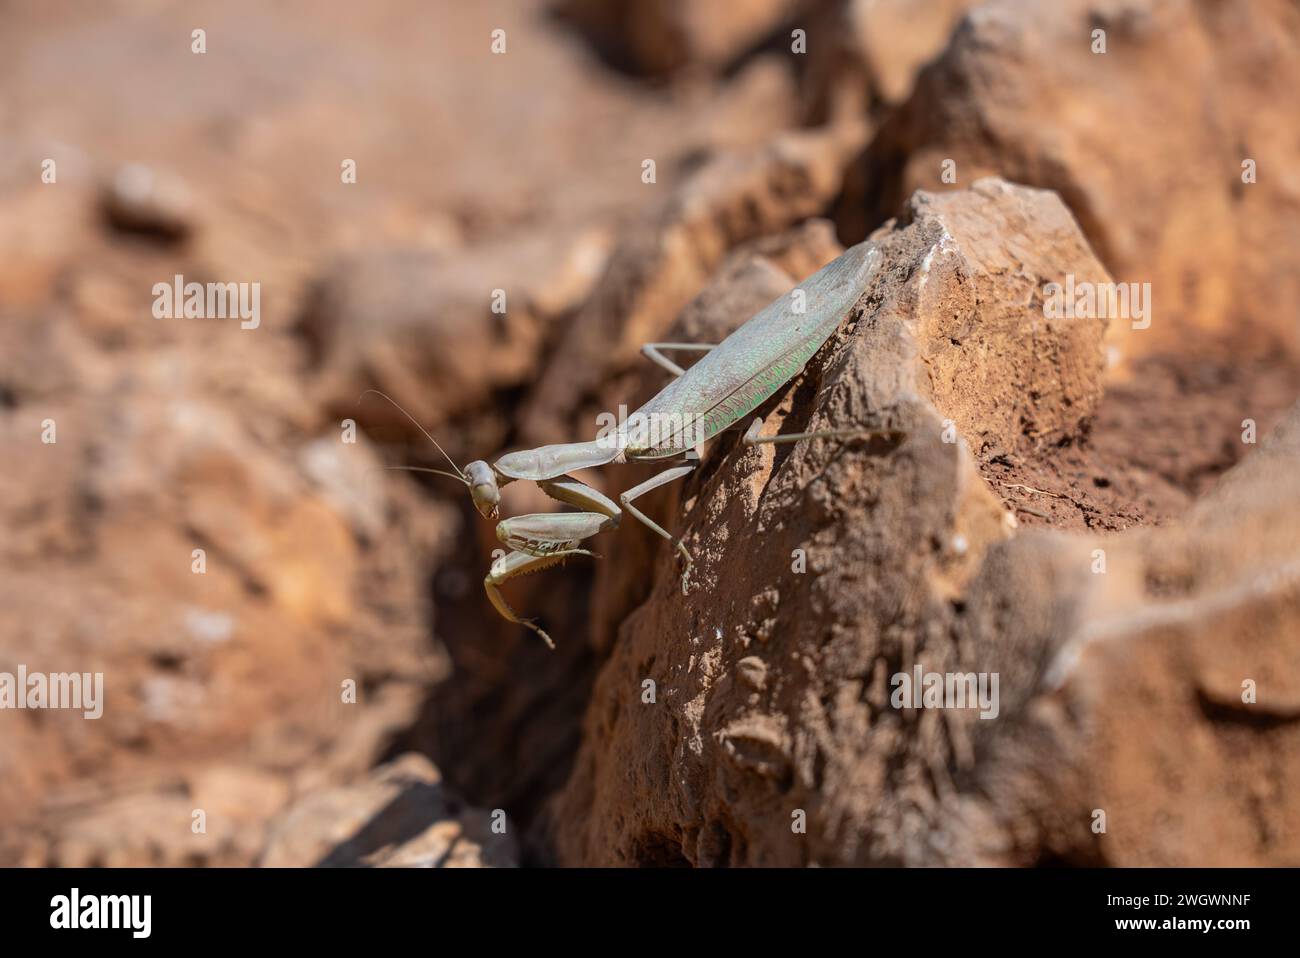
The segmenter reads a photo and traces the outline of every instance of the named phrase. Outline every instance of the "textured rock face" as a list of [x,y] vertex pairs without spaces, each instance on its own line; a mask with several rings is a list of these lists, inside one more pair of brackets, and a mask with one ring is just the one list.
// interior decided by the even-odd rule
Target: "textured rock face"
[[[797,111],[791,76],[760,59],[683,107],[642,89],[616,84],[532,3],[459,6],[433,30],[418,3],[362,10],[327,2],[312,9],[317,39],[303,43],[296,11],[236,0],[210,12],[206,26],[247,69],[211,85],[186,45],[167,41],[194,28],[176,9],[140,16],[113,4],[79,12],[78,26],[97,38],[92,56],[52,6],[11,11],[0,37],[0,83],[10,96],[0,190],[0,669],[104,671],[106,712],[99,722],[64,713],[0,712],[0,864],[250,864],[261,854],[269,820],[305,795],[358,781],[421,719],[424,697],[454,670],[461,682],[438,700],[446,735],[419,745],[457,758],[456,775],[488,809],[563,779],[576,725],[592,664],[579,641],[549,659],[513,656],[526,643],[482,614],[481,576],[497,543],[488,526],[460,521],[463,489],[421,491],[411,477],[382,470],[419,440],[418,465],[436,454],[403,416],[360,391],[381,387],[409,409],[461,457],[491,454],[513,433],[521,391],[535,381],[562,323],[590,297],[616,228],[660,196],[639,182],[640,156],[660,156],[665,187],[698,156],[760,153]],[[150,288],[180,272],[189,279],[260,282],[264,295],[259,329],[152,317]],[[506,17],[511,55],[491,60],[480,41]],[[544,77],[545,101],[520,112],[519,90],[536,88]],[[340,182],[340,158],[357,161],[357,183]],[[342,419],[356,419],[358,443],[340,442]],[[57,181],[40,181],[44,158],[57,159]],[[57,443],[41,442],[44,419],[57,422]],[[496,288],[507,293],[507,313],[490,312]],[[343,682],[356,682],[356,705],[341,702]],[[194,810],[207,811],[207,832],[192,831]],[[561,589],[551,603],[582,613]],[[530,143],[526,162],[505,144]],[[849,152],[824,166],[836,178]]]
[[[1238,5],[1191,0],[1039,3],[995,0],[970,11],[938,60],[922,74],[910,99],[887,121],[869,148],[860,182],[870,207],[865,222],[890,214],[914,189],[945,189],[945,162],[953,161],[957,187],[989,174],[1057,191],[1074,212],[1094,250],[1119,281],[1151,284],[1154,307],[1151,329],[1128,337],[1129,351],[1147,351],[1198,328],[1230,330],[1247,321],[1269,329],[1293,351],[1300,350],[1300,261],[1300,197],[1283,171],[1291,165],[1300,124],[1290,93],[1300,85],[1300,12],[1283,0]],[[1104,30],[1105,53],[1095,52],[1094,30]],[[1253,182],[1242,182],[1249,161]]]
[[[0,711],[0,865],[898,864],[1294,864],[1300,861],[1297,814],[1300,299],[1294,165],[1300,19],[1284,0],[804,0],[461,3],[434,28],[421,1],[315,3],[304,35],[295,5],[228,0],[205,14],[222,56],[248,65],[212,85],[183,42],[193,25],[180,5],[81,4],[73,32],[57,4],[8,4],[0,44],[6,122],[0,191],[0,668],[104,671],[105,715]],[[510,602],[549,627],[557,652],[495,615],[480,583],[500,543],[456,482],[383,470],[384,465],[444,466],[412,421],[363,389],[389,392],[461,462],[543,442],[590,438],[599,414],[644,403],[666,380],[637,350],[648,339],[711,343],[872,232],[886,266],[806,372],[764,410],[768,434],[855,424],[905,431],[902,443],[819,442],[745,450],[734,434],[712,444],[694,476],[637,501],[696,554],[695,589],[684,598],[665,543],[634,522],[590,543],[598,554],[508,585]],[[151,317],[150,287],[175,276],[262,283],[259,328]],[[1047,315],[1043,287],[1064,280],[1152,283],[1152,325]],[[916,670],[998,675],[997,716],[894,705],[891,678]],[[633,464],[582,475],[612,496],[658,471]],[[504,489],[505,516],[560,508],[532,485]],[[497,27],[509,32],[507,57],[484,43]],[[356,159],[357,182],[339,181],[339,157]],[[57,183],[37,178],[45,157],[58,159]]]
[[814,120],[886,111],[909,97],[920,69],[943,50],[963,12],[976,4],[969,0],[929,0],[920,4],[911,0],[847,0],[818,8],[816,16],[809,18],[809,73],[804,105]]
[[1004,670],[1003,699],[1007,720],[975,726],[975,761],[944,801],[930,848],[918,849],[911,860],[1001,864],[1059,860],[1117,865],[1271,866],[1294,862],[1300,851],[1300,818],[1293,798],[1300,727],[1295,665],[1300,647],[1300,517],[1295,507],[1300,449],[1300,411],[1297,405],[1260,447],[1173,525],[1110,537],[1081,538],[1034,532],[992,549],[970,589],[964,637],[973,647],[994,651]]
[[[1068,272],[1102,282],[1107,276],[1057,197],[991,180],[952,196],[917,195],[903,221],[877,234],[884,266],[849,318],[844,334],[819,355],[766,422],[764,433],[870,424],[906,432],[902,447],[880,450],[825,442],[748,450],[727,439],[715,445],[683,494],[685,541],[696,557],[696,592],[684,600],[672,585],[676,573],[661,553],[651,598],[628,618],[597,682],[576,772],[553,810],[554,837],[563,862],[735,864],[902,862],[932,826],[924,815],[934,763],[946,769],[970,758],[969,740],[952,740],[937,713],[910,716],[888,709],[887,674],[921,664],[931,671],[995,668],[996,651],[958,642],[968,586],[987,550],[1007,537],[1016,524],[978,474],[968,444],[989,439],[1018,446],[1067,436],[1096,403],[1102,388],[1104,320],[1045,320],[1034,291]],[[807,817],[807,834],[791,831],[792,815]],[[654,703],[643,702],[647,679],[654,683]],[[718,312],[714,322],[736,324],[736,316]]]
[[[768,433],[868,421],[908,431],[904,445],[881,456],[820,443],[772,453],[719,442],[682,495],[686,543],[697,554],[697,592],[682,599],[669,555],[659,550],[650,597],[626,619],[596,684],[575,774],[550,811],[550,838],[565,864],[1029,864],[1054,861],[1115,864],[1281,865],[1300,853],[1289,753],[1299,733],[1294,667],[1300,631],[1300,517],[1295,509],[1300,406],[1269,440],[1176,524],[1107,538],[1018,529],[968,451],[986,444],[1025,452],[1074,437],[1101,397],[1105,323],[1045,320],[1032,292],[1067,270],[1103,282],[1106,276],[1056,196],[989,180],[956,194],[916,196],[902,221],[877,234],[887,267],[850,316],[842,337],[818,357],[763,429]],[[925,672],[998,675],[997,714],[894,707],[892,676]],[[636,590],[636,576],[602,570],[596,591]],[[760,284],[735,271],[717,281],[722,288]],[[712,316],[720,334],[734,318],[721,310]],[[958,442],[944,442],[946,420],[958,429]],[[725,301],[716,289],[700,300]]]

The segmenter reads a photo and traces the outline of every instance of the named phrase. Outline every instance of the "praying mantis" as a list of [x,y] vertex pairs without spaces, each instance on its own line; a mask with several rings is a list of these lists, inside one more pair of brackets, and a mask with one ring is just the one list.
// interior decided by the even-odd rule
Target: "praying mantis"
[[[483,518],[498,519],[501,487],[515,481],[533,481],[548,497],[581,511],[522,515],[498,521],[495,534],[511,550],[494,562],[484,582],[487,598],[504,619],[533,630],[554,650],[553,640],[535,621],[518,617],[499,590],[501,585],[514,578],[539,571],[577,555],[595,556],[580,544],[592,536],[618,527],[624,512],[673,544],[685,563],[680,583],[686,595],[693,558],[683,543],[633,505],[635,499],[691,473],[696,462],[674,466],[619,494],[617,503],[569,473],[610,464],[678,459],[698,460],[700,444],[735,425],[798,375],[835,331],[866,288],[880,261],[880,251],[869,241],[853,247],[785,295],[768,305],[718,344],[652,343],[641,347],[644,354],[676,378],[610,434],[588,442],[549,445],[507,453],[492,463],[477,459],[461,470],[426,432],[456,473],[421,469],[458,479],[469,488],[474,506]],[[836,437],[885,436],[897,442],[902,433],[859,429],[835,429],[761,437],[762,418],[755,418],[741,440],[746,446]],[[705,353],[691,368],[684,369],[662,355],[664,350]]]

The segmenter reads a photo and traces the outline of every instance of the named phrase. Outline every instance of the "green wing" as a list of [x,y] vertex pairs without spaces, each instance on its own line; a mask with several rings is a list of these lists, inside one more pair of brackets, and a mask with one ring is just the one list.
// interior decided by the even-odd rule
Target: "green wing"
[[[705,440],[715,436],[749,414],[794,377],[830,337],[865,290],[879,261],[879,252],[873,243],[865,242],[851,248],[792,291],[769,304],[632,415],[650,417],[649,424],[673,422],[672,416],[697,418]],[[683,430],[661,427],[651,434],[656,441],[643,446],[629,445],[628,454],[644,459],[681,454]],[[803,312],[796,312],[795,290],[805,291]]]

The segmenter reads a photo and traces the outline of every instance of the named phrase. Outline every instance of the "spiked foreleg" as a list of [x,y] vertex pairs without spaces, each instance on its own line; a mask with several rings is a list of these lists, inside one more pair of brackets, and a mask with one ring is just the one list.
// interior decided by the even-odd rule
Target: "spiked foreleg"
[[538,487],[552,499],[587,510],[579,513],[538,513],[509,518],[498,523],[496,529],[497,537],[511,548],[536,556],[551,555],[595,534],[617,527],[622,513],[615,503],[595,489],[567,476],[555,479],[538,482]]
[[503,618],[510,622],[522,625],[537,633],[552,650],[556,647],[549,635],[532,620],[520,618],[506,602],[498,587],[510,579],[538,571],[560,563],[569,555],[593,555],[586,550],[572,548],[544,556],[536,556],[517,551],[509,553],[494,562],[484,581],[485,590],[489,600]]
[[567,476],[556,479],[542,481],[537,484],[552,499],[589,510],[575,513],[540,513],[509,518],[501,521],[496,528],[497,537],[513,550],[493,563],[492,569],[484,581],[488,598],[500,614],[509,621],[526,626],[539,634],[550,647],[554,645],[548,634],[532,621],[516,616],[497,587],[512,578],[546,569],[572,555],[596,556],[592,552],[577,547],[582,540],[618,525],[622,513],[617,505],[596,490]]

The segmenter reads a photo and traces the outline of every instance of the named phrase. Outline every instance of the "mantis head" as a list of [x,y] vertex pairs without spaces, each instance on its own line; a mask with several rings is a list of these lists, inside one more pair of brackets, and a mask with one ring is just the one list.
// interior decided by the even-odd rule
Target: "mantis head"
[[362,394],[362,398],[369,393],[374,393],[390,403],[420,430],[452,467],[454,473],[443,470],[414,466],[391,466],[387,468],[441,475],[460,481],[469,488],[475,508],[485,518],[494,519],[498,518],[500,497],[496,473],[486,461],[478,460],[469,463],[462,471],[431,435],[404,409],[390,397],[376,389],[367,389]]
[[467,464],[465,473],[475,508],[483,518],[496,519],[499,514],[500,494],[495,473],[490,465],[481,459]]

